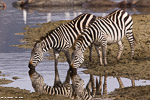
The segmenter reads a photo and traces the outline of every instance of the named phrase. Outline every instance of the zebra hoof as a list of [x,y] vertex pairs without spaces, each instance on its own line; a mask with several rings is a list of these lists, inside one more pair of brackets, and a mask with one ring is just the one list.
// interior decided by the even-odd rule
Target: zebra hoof
[[35,70],[35,66],[33,66],[33,65],[29,63],[28,68],[29,66],[30,70]]
[[104,66],[107,66],[107,63],[105,63]]
[[69,71],[70,69],[70,74],[75,75],[77,74],[77,69],[75,68],[70,68]]
[[119,64],[120,61],[121,60],[117,58],[116,60]]

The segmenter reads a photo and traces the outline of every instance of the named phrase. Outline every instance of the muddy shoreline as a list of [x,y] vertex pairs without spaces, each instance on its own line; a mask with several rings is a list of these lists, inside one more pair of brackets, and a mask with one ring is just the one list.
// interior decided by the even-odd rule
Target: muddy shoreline
[[[115,44],[108,46],[107,56],[108,60],[108,65],[106,66],[99,66],[97,60],[93,60],[92,62],[89,62],[88,59],[85,59],[84,66],[89,70],[85,70],[84,72],[100,76],[103,76],[108,75],[106,76],[122,77],[129,78],[135,80],[143,79],[150,80],[150,66],[149,68],[150,62],[150,27],[149,29],[150,23],[150,15],[132,15],[134,23],[133,30],[137,42],[136,45],[134,59],[130,59],[130,48],[127,40],[125,38],[123,41],[125,48],[123,52],[123,54],[120,61],[117,61],[116,58],[117,54],[118,46]],[[150,86],[136,86],[132,87],[125,88],[119,89],[117,89],[113,92],[108,95],[104,96],[96,96],[102,98],[106,97],[107,98],[111,98],[111,100],[146,100],[150,99],[149,93],[150,89]],[[25,44],[20,45],[16,45],[17,47],[24,48],[32,48],[35,41],[39,40],[41,36],[44,36],[46,32],[47,32],[53,29],[59,25],[63,23],[67,23],[69,21],[58,21],[56,22],[51,22],[42,24],[35,28],[30,28],[28,25],[25,29],[26,31],[27,32],[15,34],[18,35],[24,35],[24,39],[19,40]],[[45,99],[43,100],[53,99],[55,100],[59,98],[59,97],[54,96],[54,97],[46,95],[42,95],[34,93],[30,93],[29,91],[12,88],[10,88],[0,87],[1,93],[3,93],[3,96],[20,96],[24,97],[25,100],[28,100],[32,98],[32,100],[38,100]],[[60,61],[66,61],[64,56],[62,53],[60,56]],[[93,55],[93,59],[97,59],[97,56],[94,49]],[[85,58],[88,58],[88,49],[85,54]],[[52,58],[47,58],[50,59],[54,59]],[[52,53],[51,50],[50,53]],[[66,99],[68,98],[63,98]]]

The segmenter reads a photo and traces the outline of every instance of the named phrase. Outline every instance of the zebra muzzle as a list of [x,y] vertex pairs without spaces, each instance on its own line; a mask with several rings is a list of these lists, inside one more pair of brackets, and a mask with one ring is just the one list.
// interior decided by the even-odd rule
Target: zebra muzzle
[[28,67],[33,70],[35,69],[35,66],[33,66],[31,61],[30,60]]

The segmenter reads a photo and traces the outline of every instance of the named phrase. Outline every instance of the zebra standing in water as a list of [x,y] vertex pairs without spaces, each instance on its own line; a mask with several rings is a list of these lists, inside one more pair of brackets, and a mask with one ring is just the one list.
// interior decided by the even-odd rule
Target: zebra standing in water
[[[61,82],[59,77],[59,73],[55,74],[55,77],[58,77],[59,79],[55,78],[54,82],[54,86],[50,86],[45,84],[44,82],[44,78],[40,74],[35,71],[35,69],[31,69],[29,72],[30,80],[31,78],[32,85],[35,91],[36,92],[42,94],[55,95],[59,95],[71,98],[73,99],[76,98],[79,100],[90,100],[94,97],[96,92],[96,88],[94,82],[94,77],[92,76],[89,81],[85,89],[84,86],[84,82],[80,77],[78,74],[71,73],[69,69],[67,72],[66,79],[62,84]],[[70,77],[72,80],[72,84],[70,84]],[[56,84],[55,82],[57,81],[58,83]],[[90,91],[92,88],[92,92]],[[54,70],[57,71],[58,73],[58,70]]]
[[[54,30],[51,31],[47,33],[47,36],[43,37],[40,41],[36,42],[33,49],[32,48],[31,57],[29,63],[29,65],[28,65],[30,69],[35,69],[35,68],[40,61],[42,60],[43,56],[43,52],[45,52],[51,49],[53,49],[54,53],[55,63],[55,69],[57,66],[58,62],[58,58],[61,51],[63,51],[64,52],[67,59],[67,61],[69,64],[70,66],[71,60],[70,62],[70,57],[68,49],[71,48],[74,42],[77,38],[77,36],[81,34],[81,31],[89,26],[89,24],[93,23],[96,19],[96,16],[95,16],[91,14],[82,14],[78,16],[70,22],[66,24],[63,24],[58,27]],[[89,57],[90,59],[90,56]]]
[[[126,36],[130,45],[131,51],[131,57],[133,57],[134,53],[134,51],[135,39],[132,31],[133,23],[132,17],[126,12],[122,10],[116,10],[107,16],[103,18],[98,18],[94,23],[89,26],[89,28],[84,30],[84,31],[78,38],[75,42],[74,47],[74,51],[72,55],[73,60],[72,58],[71,66],[72,68],[76,68],[80,66],[83,62],[84,61],[84,57],[83,54],[86,48],[92,44],[94,44],[97,52],[100,59],[99,60],[100,65],[102,65],[103,61],[102,56],[103,54],[104,61],[104,65],[107,65],[106,52],[107,48],[107,44],[118,43],[119,49],[117,59],[120,59],[120,57],[122,53],[124,47],[121,40],[122,40],[123,37]],[[102,53],[99,49],[100,46],[102,49]]]

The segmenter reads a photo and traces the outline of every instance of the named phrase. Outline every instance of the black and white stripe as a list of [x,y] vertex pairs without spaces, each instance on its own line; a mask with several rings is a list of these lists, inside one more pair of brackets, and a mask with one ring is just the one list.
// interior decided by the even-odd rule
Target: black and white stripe
[[89,26],[89,24],[93,23],[96,19],[96,16],[95,16],[91,14],[82,14],[80,15],[68,23],[67,24],[63,24],[59,26],[55,29],[47,33],[47,36],[44,37],[34,45],[34,47],[32,51],[30,60],[29,65],[30,68],[33,68],[42,60],[43,56],[43,52],[45,52],[49,50],[49,49],[53,49],[54,50],[55,62],[55,66],[57,66],[59,54],[61,50],[62,51],[64,52],[68,62],[70,65],[70,58],[69,54],[68,49],[71,48],[74,43],[74,42],[78,36],[79,35],[81,34],[81,31]]
[[59,86],[55,86],[53,87],[48,85],[44,85],[43,88],[43,93],[45,93],[51,95],[59,95],[71,98],[73,98],[73,92],[72,85],[70,84],[60,84]]
[[[117,59],[120,59],[120,57],[122,53],[124,47],[122,43],[122,39],[125,35],[126,36],[129,42],[131,49],[131,57],[133,57],[134,53],[135,38],[134,38],[132,30],[133,26],[133,21],[131,16],[126,12],[122,10],[116,10],[107,16],[102,18],[98,18],[94,23],[90,25],[88,29],[85,29],[83,33],[78,38],[75,43],[74,48],[73,57],[72,55],[73,61],[72,59],[71,65],[73,68],[77,68],[78,67],[83,63],[84,59],[84,58],[83,54],[86,48],[92,44],[94,44],[96,48],[96,50],[100,58],[99,61],[101,66],[102,64],[102,54],[104,58],[104,62],[105,66],[107,63],[106,54],[107,44],[118,43],[119,49],[119,50],[118,54]],[[102,53],[99,49],[100,46],[102,49]]]

